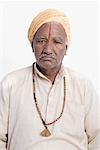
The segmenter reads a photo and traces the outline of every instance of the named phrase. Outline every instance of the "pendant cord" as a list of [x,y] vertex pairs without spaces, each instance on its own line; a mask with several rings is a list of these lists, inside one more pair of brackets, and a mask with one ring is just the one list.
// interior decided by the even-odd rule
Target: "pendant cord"
[[36,108],[42,122],[46,130],[47,129],[49,128],[46,126],[53,124],[60,119],[64,111],[65,104],[66,96],[66,80],[64,76],[64,97],[62,109],[60,114],[54,121],[47,123],[45,122],[43,118],[39,108],[37,102],[35,91],[35,85],[34,72],[34,64],[36,63],[33,63],[33,95],[35,103]]

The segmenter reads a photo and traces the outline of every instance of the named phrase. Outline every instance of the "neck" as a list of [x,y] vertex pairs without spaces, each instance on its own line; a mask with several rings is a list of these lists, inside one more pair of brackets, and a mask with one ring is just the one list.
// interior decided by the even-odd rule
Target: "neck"
[[50,69],[43,68],[36,63],[36,66],[38,70],[50,80],[51,80],[52,83],[54,83],[56,76],[58,73],[61,67],[61,65],[58,66],[54,68]]

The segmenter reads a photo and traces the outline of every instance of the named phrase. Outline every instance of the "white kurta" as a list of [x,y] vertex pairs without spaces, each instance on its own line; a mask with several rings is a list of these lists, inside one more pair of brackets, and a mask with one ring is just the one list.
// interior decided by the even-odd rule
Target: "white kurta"
[[[50,122],[54,120],[58,117],[61,111],[63,102],[64,90],[64,86],[63,77],[66,76],[67,80],[67,93],[65,106],[63,115],[57,122],[49,126],[48,127],[52,135],[48,137],[42,137],[40,134],[44,127],[41,121],[38,113],[36,109],[35,104],[33,97],[32,69],[32,66],[22,69],[18,70],[9,74],[3,79],[1,83],[0,98],[0,150],[60,150],[100,150],[99,123],[99,102],[96,95],[95,91],[91,83],[73,71],[69,69],[65,69],[62,67],[59,73],[56,78],[55,83],[52,85],[51,81],[46,78],[43,74],[39,72],[35,65],[35,73],[36,93],[37,101],[43,117],[46,122]],[[6,137],[8,133],[8,138]]]

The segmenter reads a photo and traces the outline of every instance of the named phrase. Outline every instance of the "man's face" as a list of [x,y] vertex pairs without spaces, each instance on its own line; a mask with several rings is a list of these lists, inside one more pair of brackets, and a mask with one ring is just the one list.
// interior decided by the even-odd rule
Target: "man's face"
[[64,56],[66,52],[66,49],[67,37],[63,27],[60,23],[52,22],[48,23],[46,23],[42,25],[36,33],[34,38],[33,41],[33,47],[36,59],[36,63],[41,67],[46,69],[50,69],[60,66],[62,62]]

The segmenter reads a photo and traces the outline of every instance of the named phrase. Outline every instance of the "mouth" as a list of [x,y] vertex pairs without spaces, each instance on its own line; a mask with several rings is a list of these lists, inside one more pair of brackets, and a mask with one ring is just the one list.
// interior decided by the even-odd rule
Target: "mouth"
[[51,61],[55,59],[54,57],[48,56],[43,56],[39,58],[45,61]]

